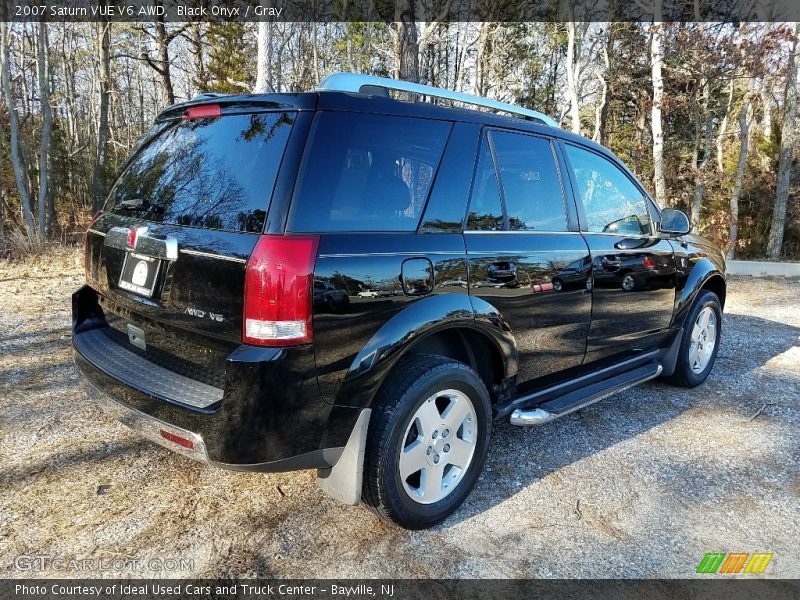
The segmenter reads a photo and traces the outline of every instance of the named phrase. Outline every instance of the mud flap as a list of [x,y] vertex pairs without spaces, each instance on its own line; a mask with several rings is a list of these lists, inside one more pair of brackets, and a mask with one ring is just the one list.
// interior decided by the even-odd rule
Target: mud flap
[[319,469],[317,480],[319,487],[329,496],[345,504],[356,505],[360,502],[363,477],[363,469],[368,427],[372,409],[363,409],[359,416],[342,453],[336,465],[329,469]]

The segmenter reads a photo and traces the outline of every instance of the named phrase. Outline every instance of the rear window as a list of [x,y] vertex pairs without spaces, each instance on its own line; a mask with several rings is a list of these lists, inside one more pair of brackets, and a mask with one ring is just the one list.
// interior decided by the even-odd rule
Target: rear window
[[416,229],[451,128],[451,123],[424,119],[357,113],[323,112],[317,115],[290,211],[288,230],[292,232],[383,231],[412,231]]
[[259,232],[263,227],[269,200],[294,118],[294,113],[261,113],[182,121],[168,127],[138,153],[124,171],[113,188],[109,198],[110,210],[114,213],[139,216],[149,220],[169,224],[238,231]]

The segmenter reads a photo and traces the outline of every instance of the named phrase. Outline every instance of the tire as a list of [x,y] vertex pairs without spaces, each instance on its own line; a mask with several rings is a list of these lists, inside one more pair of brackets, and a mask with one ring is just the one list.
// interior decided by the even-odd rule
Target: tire
[[[679,351],[675,372],[664,380],[681,387],[693,388],[703,383],[711,372],[718,352],[722,326],[722,313],[720,301],[714,292],[706,290],[700,290],[685,320],[684,332]],[[709,331],[706,326],[705,341],[700,343],[706,356],[702,365],[698,360],[696,336],[702,336],[703,327],[700,315],[715,319],[715,325],[713,335],[713,348],[708,350]],[[699,334],[695,327],[700,327]]]
[[641,287],[639,279],[631,273],[626,273],[623,277],[621,285],[623,291],[628,292],[634,291]]
[[[443,521],[460,506],[476,483],[484,467],[491,433],[491,405],[487,389],[477,374],[464,364],[445,357],[432,355],[411,355],[403,360],[385,381],[373,406],[364,461],[364,477],[361,500],[380,517],[408,529],[425,529]],[[457,430],[453,428],[455,423],[460,423]]]
[[562,291],[563,285],[562,281],[559,279],[555,279],[552,281],[553,287],[553,289],[557,292],[558,292]]

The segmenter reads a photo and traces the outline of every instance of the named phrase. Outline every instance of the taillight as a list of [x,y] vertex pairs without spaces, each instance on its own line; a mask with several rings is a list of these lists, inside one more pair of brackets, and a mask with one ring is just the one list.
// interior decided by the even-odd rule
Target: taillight
[[88,275],[90,263],[89,257],[88,234],[88,229],[90,229],[95,222],[102,214],[102,210],[97,210],[92,216],[86,232],[84,233],[83,242],[84,266],[84,273],[87,277]]
[[656,268],[656,263],[654,259],[650,257],[645,257],[642,262],[644,267],[648,269],[652,269]]
[[261,235],[247,263],[245,280],[243,343],[271,346],[300,344],[310,342],[312,338],[312,328],[313,274],[319,239],[315,236],[297,236]]
[[221,116],[221,109],[220,105],[213,104],[211,105],[200,105],[187,108],[187,109],[183,116],[183,120],[190,120],[202,118],[215,118]]

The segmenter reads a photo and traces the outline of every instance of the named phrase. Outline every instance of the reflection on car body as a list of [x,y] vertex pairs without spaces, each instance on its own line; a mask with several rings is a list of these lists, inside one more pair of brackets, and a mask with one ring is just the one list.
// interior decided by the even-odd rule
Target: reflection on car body
[[349,297],[347,291],[343,289],[338,289],[328,282],[316,279],[313,286],[314,308],[325,309],[329,312],[340,312],[346,310],[349,305]]

